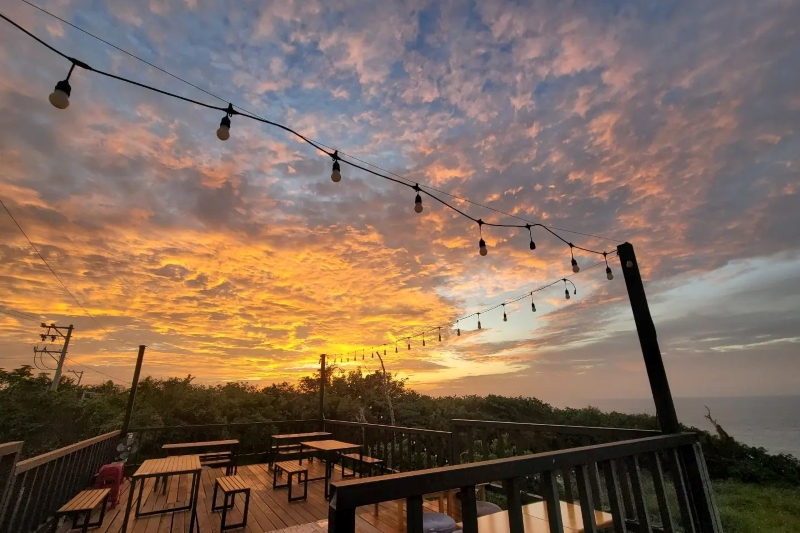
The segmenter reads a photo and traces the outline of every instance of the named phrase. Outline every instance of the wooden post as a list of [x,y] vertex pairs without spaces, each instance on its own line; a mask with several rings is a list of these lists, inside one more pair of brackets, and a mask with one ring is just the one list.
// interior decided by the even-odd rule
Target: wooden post
[[649,309],[640,273],[632,245],[626,242],[617,247],[619,257],[630,301],[647,372],[659,422],[662,432],[667,433],[678,433],[680,429],[661,354],[658,344],[655,327]]
[[321,354],[320,359],[320,386],[319,405],[319,409],[320,431],[324,431],[324,400],[326,381],[326,354]]
[[121,437],[124,441],[126,439],[134,406],[136,393],[137,389],[146,346],[140,344],[138,353],[137,360],[133,377],[125,416],[121,430]]

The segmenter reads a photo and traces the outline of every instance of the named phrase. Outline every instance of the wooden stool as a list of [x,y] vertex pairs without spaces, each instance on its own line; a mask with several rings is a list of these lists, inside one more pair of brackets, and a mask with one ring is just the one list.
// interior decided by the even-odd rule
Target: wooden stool
[[[251,489],[244,479],[237,475],[225,476],[216,478],[213,494],[212,505],[212,511],[222,511],[220,530],[224,531],[229,529],[242,528],[246,527]],[[234,507],[234,501],[236,493],[244,493],[245,499],[242,523],[226,525],[227,511]],[[223,496],[223,504],[220,506],[216,506],[217,490],[222,490]]]
[[[342,460],[341,468],[342,472],[341,474],[342,478],[356,477],[355,476],[358,472],[359,478],[363,478],[364,470],[366,468],[370,478],[373,474],[373,468],[377,466],[380,470],[383,460],[376,458],[361,455],[358,453],[350,453],[348,454],[343,454],[340,456]],[[350,474],[345,473],[345,459],[350,459],[354,468]]]
[[[291,461],[284,461],[286,462],[275,463],[273,475],[273,490],[280,488],[288,487],[288,502],[303,500],[307,500],[308,475],[308,471],[307,467]],[[304,488],[303,496],[292,497],[292,477],[297,475],[297,482],[303,484]],[[276,483],[282,471],[287,473],[287,483],[280,485]]]
[[[51,531],[56,533],[60,516],[72,516],[72,529],[79,527],[77,523],[80,514],[85,513],[86,517],[82,526],[82,532],[86,533],[89,527],[98,527],[102,525],[110,492],[110,489],[92,489],[84,490],[79,493],[59,509],[55,514]],[[101,513],[98,521],[94,523],[90,523],[90,518],[93,510],[101,504],[102,503]]]

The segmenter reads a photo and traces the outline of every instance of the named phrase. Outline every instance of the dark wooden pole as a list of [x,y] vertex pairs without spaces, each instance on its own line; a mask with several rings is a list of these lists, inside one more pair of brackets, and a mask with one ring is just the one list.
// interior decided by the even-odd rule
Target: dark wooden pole
[[321,354],[320,359],[320,385],[319,408],[319,418],[322,432],[324,430],[324,400],[326,380],[326,354]]
[[679,425],[660,350],[658,345],[655,327],[650,313],[642,280],[632,245],[626,242],[617,247],[619,257],[631,305],[651,389],[656,409],[657,416],[662,432],[667,433],[676,433],[680,431]]
[[146,346],[144,345],[140,345],[130,391],[126,412],[121,431],[121,436],[124,440],[127,435],[131,419],[135,401],[135,397],[137,389]]

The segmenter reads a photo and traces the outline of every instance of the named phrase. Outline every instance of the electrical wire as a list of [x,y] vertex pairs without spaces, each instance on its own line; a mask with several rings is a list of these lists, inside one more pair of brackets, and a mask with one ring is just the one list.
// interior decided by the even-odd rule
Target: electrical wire
[[[0,313],[8,315],[21,320],[28,320],[34,322],[41,322],[40,318],[36,318],[31,316],[27,316],[21,313],[12,310],[6,310],[0,309]],[[15,313],[20,313],[16,315]]]
[[1,198],[0,203],[8,215],[25,238],[31,247],[65,291],[80,308],[84,313],[88,317],[102,330],[111,338],[122,344],[127,344],[119,339],[99,323],[95,317],[91,315],[88,311],[75,296],[43,256],[35,245],[31,240],[13,215]]
[[65,357],[65,359],[76,365],[87,369],[109,378],[110,379],[118,382],[125,385],[127,382],[119,378],[113,376],[81,363],[79,363],[68,357]]
[[[487,222],[473,216],[447,202],[430,192],[434,188],[428,187],[423,188],[416,184],[412,185],[406,178],[397,179],[386,173],[377,172],[350,160],[342,159],[338,149],[331,152],[320,144],[285,125],[262,118],[243,109],[238,112],[230,102],[226,108],[209,104],[192,99],[120,76],[94,68],[84,62],[69,56],[55,48],[4,15],[0,14],[0,18],[5,20],[30,37],[60,56],[70,61],[72,65],[71,71],[76,66],[86,70],[158,93],[211,109],[225,112],[227,117],[238,115],[279,128],[295,136],[333,159],[334,163],[341,162],[375,176],[415,190],[419,193],[423,192],[429,197],[446,207],[479,225],[481,229],[484,225],[489,227],[530,229],[539,227],[569,246],[571,250],[576,249],[590,253],[602,255],[608,252],[575,245],[548,227],[540,223],[513,224],[511,223]],[[222,99],[212,94],[216,98]]]

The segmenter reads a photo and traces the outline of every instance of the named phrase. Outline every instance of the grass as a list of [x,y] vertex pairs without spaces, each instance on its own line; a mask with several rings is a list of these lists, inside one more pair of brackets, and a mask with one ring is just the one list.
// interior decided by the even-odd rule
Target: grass
[[714,483],[716,500],[725,533],[800,533],[800,487],[786,488],[726,481]]

